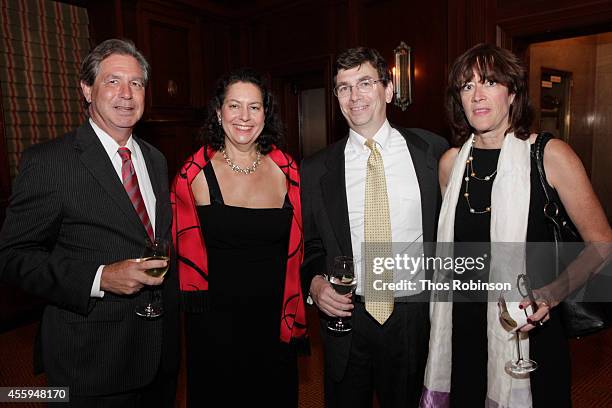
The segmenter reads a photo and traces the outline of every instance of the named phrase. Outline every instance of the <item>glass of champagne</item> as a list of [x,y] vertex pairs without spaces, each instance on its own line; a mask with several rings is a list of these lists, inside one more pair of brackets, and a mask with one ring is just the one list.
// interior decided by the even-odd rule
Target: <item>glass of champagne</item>
[[[170,250],[170,242],[166,239],[156,239],[153,241],[147,239],[143,254],[139,261],[156,260],[166,260],[167,264],[165,267],[148,269],[145,272],[149,275],[155,277],[163,277],[169,268]],[[142,317],[149,318],[155,318],[163,315],[163,306],[159,289],[155,288],[148,288],[149,292],[149,299],[148,303],[138,305],[135,310],[136,314]]]
[[[331,285],[338,294],[349,296],[356,289],[357,283],[357,278],[355,275],[354,270],[353,257],[339,256],[334,258],[334,264],[331,272],[328,278]],[[344,320],[340,317],[338,317],[329,321],[327,326],[329,330],[335,333],[346,333],[351,331],[352,327],[349,321]]]

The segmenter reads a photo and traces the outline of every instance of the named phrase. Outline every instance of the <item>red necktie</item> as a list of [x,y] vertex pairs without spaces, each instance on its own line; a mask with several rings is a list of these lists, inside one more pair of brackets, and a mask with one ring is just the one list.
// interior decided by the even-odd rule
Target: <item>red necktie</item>
[[153,240],[154,236],[152,226],[144,202],[139,186],[137,176],[131,158],[131,151],[126,147],[119,147],[118,152],[122,160],[122,178],[124,187],[133,205],[145,228],[150,239]]

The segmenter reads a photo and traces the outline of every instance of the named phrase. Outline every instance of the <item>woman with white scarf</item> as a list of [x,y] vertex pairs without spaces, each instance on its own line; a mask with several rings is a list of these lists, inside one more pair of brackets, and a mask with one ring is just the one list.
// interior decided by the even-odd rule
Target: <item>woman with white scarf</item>
[[[468,242],[515,243],[552,241],[552,233],[543,214],[545,195],[539,182],[535,159],[531,154],[537,134],[530,132],[532,114],[528,97],[525,70],[520,60],[511,52],[492,45],[480,44],[467,51],[455,61],[450,71],[447,95],[447,108],[456,144],[463,147],[450,149],[440,160],[439,169],[440,184],[444,198],[438,228],[438,242]],[[528,322],[520,327],[522,355],[537,361],[539,368],[527,376],[516,378],[504,369],[505,363],[517,356],[514,335],[501,325],[497,302],[459,302],[455,292],[455,302],[432,302],[430,348],[421,407],[571,407],[571,386],[568,343],[564,334],[555,301],[536,297],[537,312],[528,312]],[[612,231],[580,160],[570,147],[561,140],[553,139],[545,147],[544,164],[547,181],[556,191],[566,210],[585,242],[612,242]],[[525,259],[518,268],[515,258],[509,258],[512,268],[492,259],[488,275],[493,281],[497,269],[509,270],[517,274],[525,271]],[[526,309],[530,302],[522,301],[519,308]]]

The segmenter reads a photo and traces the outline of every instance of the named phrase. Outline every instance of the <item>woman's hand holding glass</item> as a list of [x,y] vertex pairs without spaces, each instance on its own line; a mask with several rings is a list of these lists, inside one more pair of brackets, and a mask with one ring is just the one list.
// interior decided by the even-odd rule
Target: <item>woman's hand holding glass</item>
[[529,277],[525,274],[519,274],[517,281],[517,286],[520,293],[524,298],[519,307],[527,313],[527,309],[530,305],[532,307],[533,313],[527,316],[527,324],[520,328],[520,332],[527,332],[537,327],[541,326],[550,319],[551,301],[545,300],[544,292],[532,289]]

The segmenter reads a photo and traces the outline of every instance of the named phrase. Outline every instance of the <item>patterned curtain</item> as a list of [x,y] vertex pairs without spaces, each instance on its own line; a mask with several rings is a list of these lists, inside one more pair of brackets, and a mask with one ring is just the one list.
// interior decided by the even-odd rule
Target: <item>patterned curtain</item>
[[2,105],[5,122],[5,135],[11,178],[16,175],[21,152],[30,145],[57,137],[76,127],[84,120],[79,85],[79,69],[81,60],[89,50],[88,18],[87,9],[47,0],[0,0],[0,84],[2,88]]

